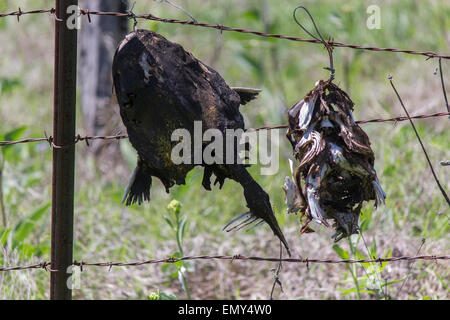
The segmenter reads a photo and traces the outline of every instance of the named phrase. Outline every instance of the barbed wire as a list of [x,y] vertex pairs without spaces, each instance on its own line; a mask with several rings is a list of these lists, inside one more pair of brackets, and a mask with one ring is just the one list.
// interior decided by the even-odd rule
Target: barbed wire
[[82,136],[78,135],[74,137],[74,141],[72,144],[61,146],[55,144],[53,140],[54,140],[52,136],[40,138],[29,138],[21,140],[13,141],[0,141],[0,147],[4,147],[19,144],[27,143],[44,142],[48,142],[52,148],[60,149],[68,147],[76,144],[81,141],[84,141],[89,147],[89,141],[96,140],[117,140],[128,139],[128,135],[118,134],[120,135],[98,136]]
[[[236,28],[218,24],[210,24],[202,22],[194,21],[171,19],[158,17],[151,14],[136,14],[132,12],[125,13],[117,12],[92,11],[87,9],[80,9],[79,14],[87,17],[88,21],[91,22],[91,15],[121,17],[125,17],[131,19],[142,19],[174,24],[190,25],[200,27],[217,29],[222,32],[227,31],[243,33],[257,35],[255,36],[283,39],[293,41],[319,44],[323,44],[322,41],[315,39],[308,39],[278,34],[269,33],[241,28]],[[405,49],[391,48],[383,48],[371,46],[364,46],[340,42],[336,42],[332,40],[327,40],[326,42],[329,47],[342,47],[360,50],[390,52],[424,56],[431,58],[450,59],[450,55],[444,55],[429,51],[421,51]],[[0,18],[10,16],[16,16],[19,22],[21,15],[51,13],[56,20],[63,21],[56,16],[56,12],[55,8],[26,11],[22,11],[19,6],[19,10],[6,13],[0,13]]]
[[[59,149],[68,147],[83,141],[89,146],[89,141],[96,140],[117,140],[128,139],[128,135],[124,134],[117,134],[119,135],[99,136],[84,136],[78,135],[74,137],[74,141],[72,144],[61,146],[56,145],[53,140],[53,137],[51,136],[39,138],[29,138],[21,140],[13,141],[0,141],[0,147],[4,147],[13,145],[26,143],[47,142],[53,148]],[[408,116],[397,116],[399,117],[387,118],[381,118],[366,120],[359,120],[355,122],[358,124],[374,123],[391,122],[399,122],[408,120]],[[450,116],[450,112],[438,112],[440,113],[425,114],[417,115],[410,118],[412,119],[422,119],[438,117]],[[252,128],[248,129],[257,131],[262,130],[282,129],[289,127],[286,125],[280,125],[278,126],[268,126],[256,128]]]
[[[399,117],[387,118],[379,118],[367,120],[362,120],[354,121],[358,124],[377,123],[388,122],[392,122],[396,123],[398,122],[407,121],[409,117],[405,116],[397,116]],[[440,112],[436,113],[428,114],[424,114],[413,116],[412,115],[411,119],[424,119],[437,117],[450,116],[450,112]],[[270,126],[260,127],[253,130],[259,131],[257,130],[266,130],[279,129],[288,128],[288,125],[280,125],[278,126]]]
[[[324,259],[296,258],[271,258],[251,256],[247,257],[239,254],[232,256],[220,255],[208,256],[210,255],[190,256],[182,257],[178,258],[172,257],[161,259],[155,259],[131,262],[90,262],[73,260],[72,265],[80,267],[82,272],[83,267],[89,266],[100,267],[107,267],[110,269],[113,267],[133,267],[152,264],[173,263],[182,261],[203,260],[228,260],[232,262],[237,261],[277,262],[290,263],[299,263],[306,264],[309,269],[309,264],[345,264],[368,263],[379,263],[403,261],[413,261],[420,260],[427,261],[450,260],[450,255],[432,255],[410,256],[406,256],[386,258],[362,259],[358,260],[348,259],[344,260]],[[51,272],[58,272],[59,270],[51,269],[51,263],[47,261],[41,263],[25,266],[0,267],[0,272],[20,271],[34,269],[42,269]]]
[[19,7],[17,11],[15,11],[7,13],[0,13],[0,18],[6,17],[9,16],[16,16],[18,21],[20,21],[20,18],[22,15],[35,14],[51,13],[56,19],[56,10],[55,8],[45,9],[41,9],[26,11],[22,11],[20,7]]

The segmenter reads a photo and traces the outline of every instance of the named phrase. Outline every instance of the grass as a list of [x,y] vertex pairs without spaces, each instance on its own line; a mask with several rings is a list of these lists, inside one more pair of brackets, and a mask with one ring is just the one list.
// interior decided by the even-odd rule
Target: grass
[[[266,226],[246,233],[225,234],[221,230],[225,223],[246,209],[242,187],[228,180],[222,190],[206,191],[201,187],[202,169],[195,169],[189,174],[186,185],[173,187],[169,196],[155,179],[151,202],[139,207],[124,208],[121,202],[127,176],[101,174],[92,158],[87,158],[86,145],[78,144],[77,149],[74,259],[89,261],[130,261],[171,256],[180,250],[178,243],[165,219],[168,204],[175,199],[182,203],[182,214],[187,217],[183,246],[183,254],[241,254],[278,257],[278,243]],[[326,78],[327,53],[319,46],[183,26],[140,21],[138,27],[152,29],[181,44],[194,55],[220,72],[230,85],[263,88],[261,98],[242,109],[248,127],[286,123],[286,110],[308,92],[317,80]],[[378,255],[415,255],[422,238],[427,238],[420,254],[447,254],[449,249],[449,209],[436,186],[413,131],[407,123],[366,124],[362,127],[369,134],[376,157],[375,167],[387,196],[386,205],[374,211],[369,204],[364,207],[362,219],[367,225],[364,234],[368,247],[375,248]],[[42,137],[44,130],[51,133],[52,77],[52,18],[45,15],[23,16],[19,25],[14,17],[0,19],[0,57],[0,137],[24,126],[16,137]],[[342,42],[448,53],[450,34],[450,5],[445,1],[323,1],[302,1],[313,15],[322,33]],[[416,262],[411,269],[411,275],[400,292],[402,280],[382,287],[383,283],[402,279],[408,275],[411,263],[403,262],[389,263],[380,270],[368,265],[353,265],[349,271],[345,265],[310,265],[285,264],[280,275],[284,293],[277,289],[275,297],[282,299],[381,299],[444,299],[448,298],[449,263],[443,262]],[[335,52],[336,82],[349,93],[356,104],[355,118],[362,119],[401,115],[402,111],[387,80],[387,74],[391,74],[411,114],[445,111],[439,76],[433,74],[438,60],[392,53],[376,53],[337,48]],[[3,265],[29,264],[50,259],[50,210],[37,214],[51,199],[51,151],[46,143],[18,145],[2,150],[3,191],[9,232],[3,239],[0,261]],[[190,294],[194,299],[268,299],[272,285],[274,263],[198,261],[189,266],[186,276]],[[86,268],[81,275],[81,290],[73,290],[76,299],[115,298],[146,299],[157,292],[182,298],[187,296],[172,269],[161,264],[132,268]],[[286,0],[211,1],[192,0],[177,2],[189,11],[197,20],[276,33],[307,37],[291,19],[292,9],[300,3]],[[280,171],[274,176],[258,176],[259,167],[251,167],[252,174],[269,194],[278,219],[296,257],[337,258],[345,251],[349,256],[368,255],[362,240],[342,241],[337,252],[330,238],[332,230],[318,228],[316,233],[299,236],[299,217],[287,215],[281,186],[289,172],[287,157],[292,156],[292,150],[280,130]],[[0,299],[48,299],[49,274],[41,270],[0,273]],[[415,121],[441,182],[449,191],[450,171],[437,163],[450,158],[450,135],[447,118]],[[186,18],[182,13],[164,4],[139,0],[135,12],[150,12],[163,17]],[[0,11],[53,7],[53,0],[2,1]],[[368,30],[365,26],[368,4],[377,4],[381,10],[381,30]],[[120,141],[121,149],[130,169],[135,163],[134,152],[127,141]],[[384,295],[368,290],[371,269]],[[449,63],[443,60],[445,80],[450,87]],[[77,127],[82,128],[82,120],[79,114]]]

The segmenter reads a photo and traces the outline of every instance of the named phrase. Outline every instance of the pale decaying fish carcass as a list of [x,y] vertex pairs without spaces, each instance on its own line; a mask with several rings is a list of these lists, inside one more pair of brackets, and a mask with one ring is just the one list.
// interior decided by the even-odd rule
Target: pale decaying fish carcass
[[295,158],[300,162],[295,172],[291,161],[292,178],[287,177],[283,188],[286,194],[287,212],[300,212],[306,219],[301,232],[312,232],[308,225],[312,221],[330,227],[328,220],[332,219],[336,233],[332,236],[337,241],[358,232],[358,221],[362,206],[364,201],[375,200],[375,208],[385,201],[386,196],[380,185],[374,166],[375,159],[368,136],[354,121],[352,113],[354,104],[346,93],[330,81],[319,81],[314,89],[307,94],[304,99],[294,105],[288,112],[289,126],[287,136],[293,146]]

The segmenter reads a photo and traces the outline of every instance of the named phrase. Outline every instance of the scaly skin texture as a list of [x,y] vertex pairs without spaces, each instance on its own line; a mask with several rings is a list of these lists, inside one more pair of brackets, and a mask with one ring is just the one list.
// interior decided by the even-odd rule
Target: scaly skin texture
[[[181,45],[170,42],[155,32],[143,30],[137,30],[126,37],[116,52],[113,64],[113,76],[115,89],[123,122],[127,129],[130,141],[138,153],[138,163],[124,199],[128,205],[150,199],[151,176],[159,178],[168,192],[174,184],[184,184],[186,175],[196,165],[192,164],[175,165],[170,158],[173,147],[179,143],[170,141],[174,130],[184,128],[194,137],[194,121],[201,121],[203,132],[211,128],[218,129],[224,134],[226,129],[244,129],[244,121],[238,107],[254,98],[256,94],[242,90],[232,90],[218,73],[198,60],[190,53],[185,51]],[[211,190],[210,179],[213,173],[216,177],[216,182],[222,186],[226,178],[233,179],[242,185],[247,203],[252,216],[262,219],[267,223],[288,249],[288,245],[275,218],[268,196],[250,175],[242,164],[209,164],[201,163],[205,170],[202,184],[207,190]],[[234,144],[234,155],[237,155],[237,144]],[[192,146],[190,155],[194,160],[194,150]],[[227,155],[224,147],[223,154],[225,160]],[[208,144],[204,143],[203,148]]]

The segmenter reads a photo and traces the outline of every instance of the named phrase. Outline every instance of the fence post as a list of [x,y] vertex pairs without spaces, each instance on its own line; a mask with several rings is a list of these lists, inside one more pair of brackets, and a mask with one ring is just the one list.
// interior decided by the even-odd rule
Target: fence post
[[51,257],[51,268],[58,271],[51,273],[50,286],[50,300],[70,300],[72,296],[72,291],[67,284],[70,275],[67,271],[73,260],[73,228],[75,148],[74,142],[75,132],[76,100],[77,39],[77,30],[68,28],[66,24],[68,15],[67,8],[72,5],[78,5],[78,0],[55,0],[56,17],[55,22],[55,54],[54,77],[54,106],[53,129],[53,141],[56,146],[65,146],[61,148],[53,148],[52,204]]

